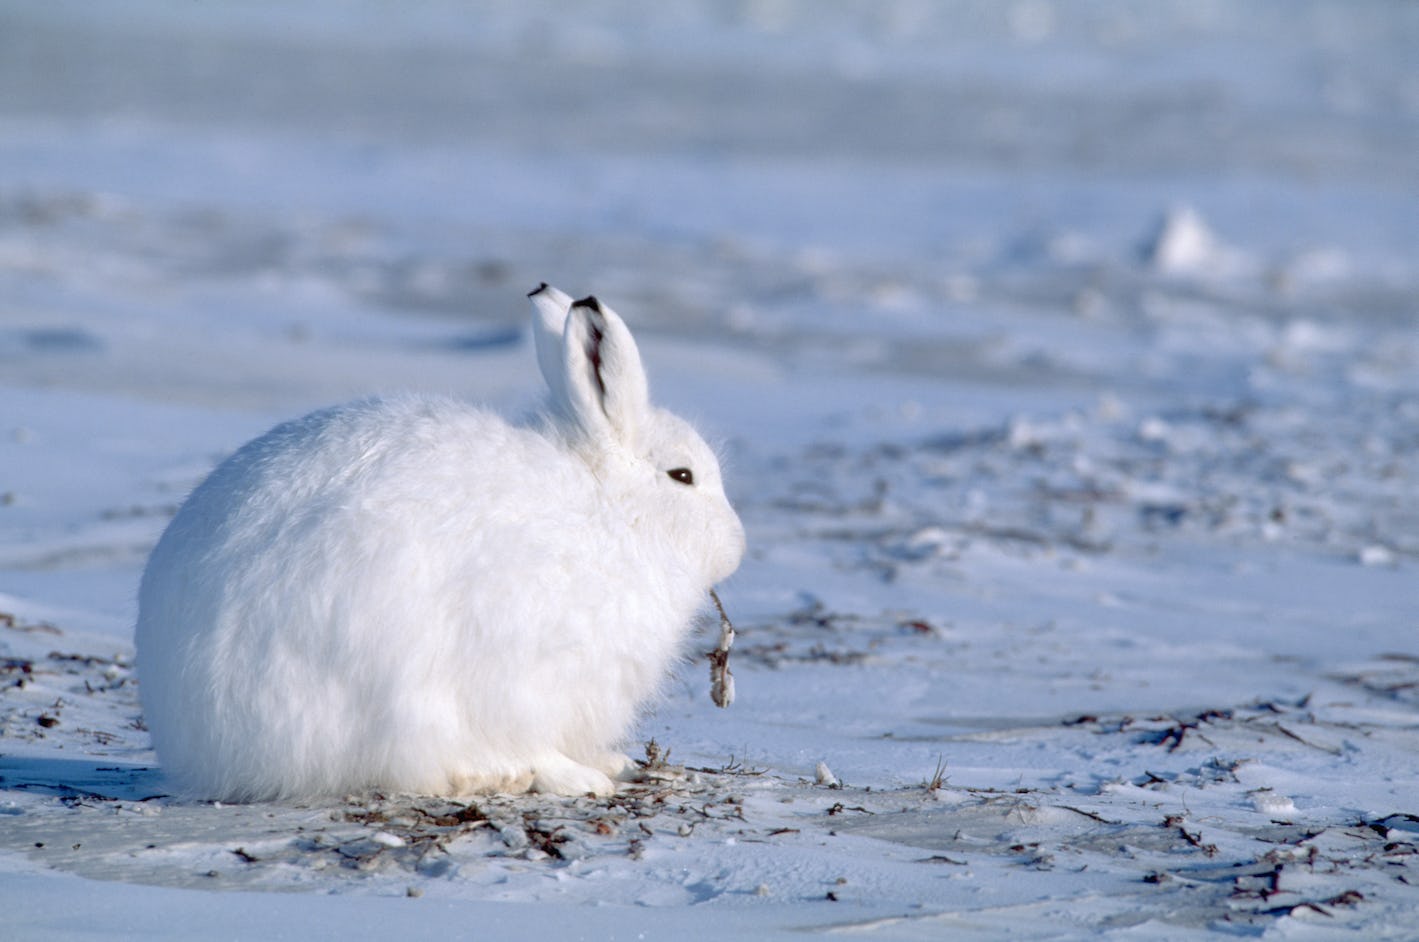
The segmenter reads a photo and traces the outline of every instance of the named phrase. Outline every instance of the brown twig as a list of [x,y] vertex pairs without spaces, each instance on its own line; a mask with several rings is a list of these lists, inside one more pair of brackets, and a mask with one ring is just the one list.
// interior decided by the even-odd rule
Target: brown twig
[[710,664],[711,690],[711,699],[718,707],[726,708],[733,702],[735,693],[733,676],[728,667],[729,651],[735,636],[735,630],[716,592],[711,588],[710,595],[720,616],[720,633],[717,647],[707,654]]

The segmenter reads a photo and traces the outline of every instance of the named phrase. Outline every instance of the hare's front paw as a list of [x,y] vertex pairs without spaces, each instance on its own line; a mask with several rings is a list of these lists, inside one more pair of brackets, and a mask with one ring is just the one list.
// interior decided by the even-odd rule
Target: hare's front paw
[[600,771],[613,781],[620,782],[633,781],[639,768],[626,754],[619,752],[611,751],[601,754],[591,763],[592,767]]
[[603,772],[577,762],[563,755],[551,754],[534,764],[531,791],[573,797],[591,795],[598,797],[609,797],[615,793],[616,786],[609,776]]

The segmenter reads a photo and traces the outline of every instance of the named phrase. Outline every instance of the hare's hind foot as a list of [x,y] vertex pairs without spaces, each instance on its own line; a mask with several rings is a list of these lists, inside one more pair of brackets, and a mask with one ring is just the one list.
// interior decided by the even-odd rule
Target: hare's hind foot
[[484,771],[472,772],[462,771],[450,774],[447,788],[438,791],[449,798],[470,798],[497,794],[512,795],[523,794],[533,789],[533,773],[529,771],[518,774],[508,773],[502,774]]

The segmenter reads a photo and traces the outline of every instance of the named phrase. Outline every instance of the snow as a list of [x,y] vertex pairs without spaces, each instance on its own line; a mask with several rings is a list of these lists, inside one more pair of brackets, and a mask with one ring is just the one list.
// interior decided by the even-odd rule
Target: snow
[[[142,0],[110,9],[74,2],[6,6],[0,38],[0,896],[8,939],[443,936],[634,938],[784,937],[829,930],[875,938],[1411,938],[1419,913],[1419,592],[1419,177],[1419,12],[1408,5],[1317,0],[1227,4],[993,3],[617,3],[583,15],[556,3],[201,5]],[[735,625],[733,707],[714,707],[704,659],[687,663],[631,744],[644,776],[608,801],[493,798],[470,806],[409,796],[353,796],[325,807],[222,806],[169,799],[139,718],[131,645],[136,586],[145,556],[183,495],[223,456],[278,421],[345,398],[402,388],[456,393],[517,413],[538,395],[523,294],[542,280],[608,299],[636,329],[659,401],[695,419],[719,442],[751,551],[720,595]],[[708,610],[696,651],[714,647],[717,621]]]

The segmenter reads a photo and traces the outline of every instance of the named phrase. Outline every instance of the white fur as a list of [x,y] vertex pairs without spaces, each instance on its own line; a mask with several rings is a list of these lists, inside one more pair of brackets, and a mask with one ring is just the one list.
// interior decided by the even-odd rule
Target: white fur
[[[228,800],[300,799],[368,789],[447,795],[531,789],[566,794],[608,794],[627,760],[614,749],[665,676],[711,586],[736,569],[744,549],[743,529],[725,497],[715,456],[687,422],[649,405],[639,354],[621,318],[592,300],[577,303],[546,286],[533,294],[538,360],[551,390],[549,415],[538,425],[519,426],[453,399],[418,396],[367,400],[322,411],[278,427],[240,449],[193,492],[157,544],[143,575],[136,635],[143,707],[161,762],[174,783],[189,796]],[[695,485],[676,482],[666,471],[691,467]]]

